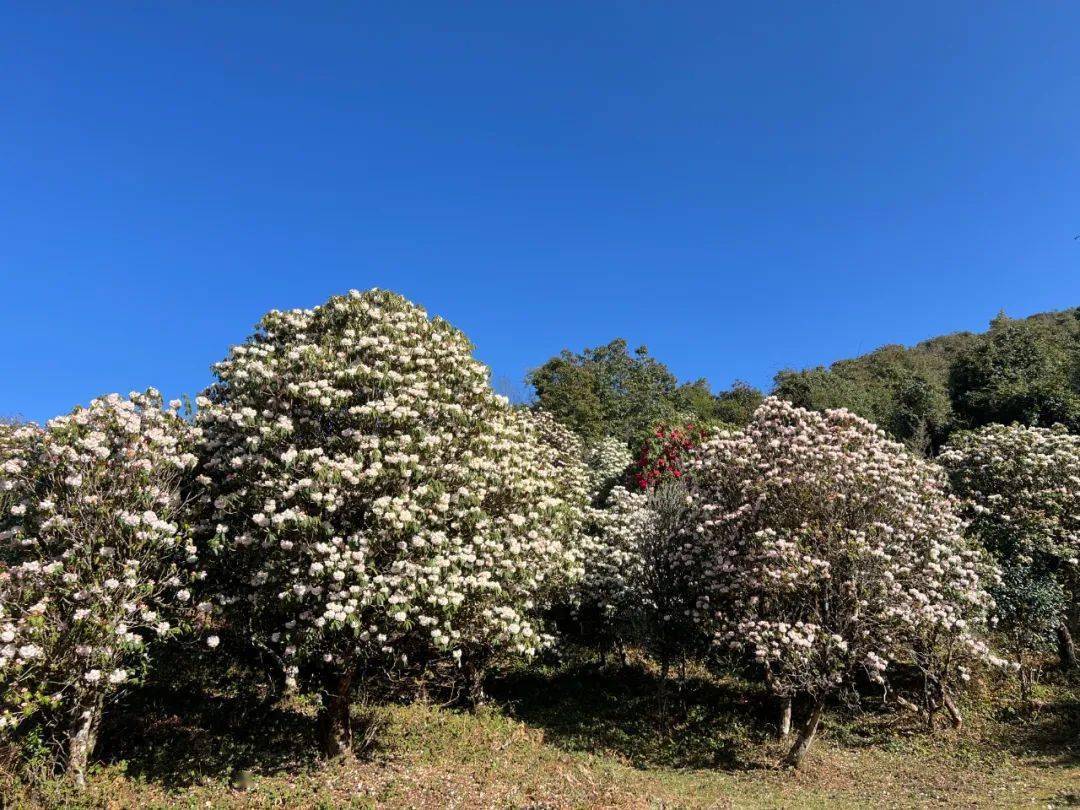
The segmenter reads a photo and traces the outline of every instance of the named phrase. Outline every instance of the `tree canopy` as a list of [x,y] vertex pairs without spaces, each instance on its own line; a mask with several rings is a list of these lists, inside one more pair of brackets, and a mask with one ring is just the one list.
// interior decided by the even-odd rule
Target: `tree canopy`
[[664,363],[651,356],[644,345],[630,353],[626,340],[618,338],[601,347],[584,349],[580,353],[565,350],[529,373],[527,381],[536,391],[537,405],[592,443],[609,435],[636,446],[659,424],[685,423],[742,425],[746,423],[763,397],[761,393],[747,384],[738,382],[728,391],[714,394],[705,378],[681,384]]
[[859,357],[837,361],[828,367],[781,371],[775,378],[774,394],[799,406],[817,411],[844,407],[878,424],[896,439],[921,452],[935,452],[955,431],[994,423],[1045,426],[1062,423],[1075,430],[1080,423],[1080,309],[1013,319],[1001,314],[992,321],[986,334],[957,333],[927,340],[912,347],[889,345]]

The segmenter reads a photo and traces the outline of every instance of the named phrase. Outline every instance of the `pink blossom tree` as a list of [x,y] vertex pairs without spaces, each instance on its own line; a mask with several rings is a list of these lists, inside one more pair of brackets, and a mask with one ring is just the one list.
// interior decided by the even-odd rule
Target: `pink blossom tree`
[[724,432],[704,444],[692,468],[692,495],[697,515],[696,532],[708,558],[698,608],[720,644],[754,655],[789,717],[791,697],[804,695],[812,706],[787,759],[798,767],[816,736],[828,698],[863,672],[887,691],[891,672],[900,665],[917,667],[924,675],[929,709],[944,705],[960,720],[949,692],[956,680],[966,678],[968,662],[991,655],[978,633],[992,602],[984,588],[987,567],[982,552],[966,543],[956,501],[948,493],[942,471],[911,454],[872,424],[844,410],[814,413],[769,397],[742,432]]

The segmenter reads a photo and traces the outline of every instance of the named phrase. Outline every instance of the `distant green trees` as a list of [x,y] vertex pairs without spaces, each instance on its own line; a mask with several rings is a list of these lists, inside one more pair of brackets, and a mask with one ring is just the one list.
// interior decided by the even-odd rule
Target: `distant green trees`
[[578,353],[565,350],[528,374],[527,381],[535,389],[538,406],[575,431],[588,442],[596,442],[609,435],[636,446],[660,423],[697,422],[703,424],[726,422],[744,424],[762,397],[755,389],[739,384],[725,394],[714,396],[704,378],[681,385],[665,364],[650,356],[645,346],[630,352],[626,340],[616,339],[603,346],[585,349]]
[[[910,347],[891,344],[859,357],[840,360],[827,367],[780,371],[775,377],[772,394],[803,408],[819,411],[843,407],[874,422],[914,451],[933,455],[955,431],[997,423],[1048,427],[1058,423],[1080,430],[1080,308],[1019,319],[998,315],[984,334],[964,332],[934,338]],[[601,347],[561,353],[530,373],[527,381],[535,388],[538,404],[591,443],[609,435],[636,446],[658,424],[746,425],[765,395],[760,390],[739,381],[726,391],[712,392],[706,379],[680,384],[669,368],[642,347],[630,353],[625,340],[617,339]]]
[[934,452],[956,431],[995,423],[1050,427],[1057,422],[1076,430],[1080,425],[1080,309],[1017,319],[1000,315],[991,322],[989,331],[983,334],[961,333],[935,338],[912,347],[888,346],[859,357],[803,371],[784,370],[776,376],[774,394],[805,408],[816,410],[844,407],[877,423],[895,438],[921,452]]
[[728,390],[722,391],[714,396],[715,408],[715,419],[717,423],[739,426],[748,424],[753,415],[764,399],[764,394],[753,386],[741,381],[736,381]]
[[530,373],[527,380],[535,389],[539,406],[591,442],[610,435],[627,440],[644,433],[653,422],[672,418],[676,411],[677,380],[663,364],[650,357],[646,348],[641,346],[631,355],[625,340],[617,339],[604,346],[584,349],[580,354],[566,350]]
[[948,383],[958,421],[971,428],[994,423],[1008,424],[1015,422],[1026,425],[1048,427],[1058,422],[1075,429],[1080,423],[1080,397],[1077,392],[1080,379],[1080,311],[1073,310],[1068,317],[1015,320],[1000,315],[992,321],[990,331],[951,365]]
[[818,411],[844,407],[880,426],[913,449],[924,453],[947,432],[951,419],[951,408],[946,382],[947,368],[939,355],[926,351],[909,350],[901,346],[887,346],[860,358],[840,361],[827,369],[821,367],[802,371],[781,371],[775,378],[774,394],[800,407]]

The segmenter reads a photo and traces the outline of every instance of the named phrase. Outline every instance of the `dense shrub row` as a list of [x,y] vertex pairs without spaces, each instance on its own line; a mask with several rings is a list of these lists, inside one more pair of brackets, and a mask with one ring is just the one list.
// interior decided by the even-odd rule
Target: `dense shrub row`
[[827,702],[841,691],[856,699],[872,690],[908,703],[914,681],[929,719],[941,708],[960,724],[956,694],[981,666],[1007,667],[994,643],[1008,639],[1006,655],[1028,683],[1031,653],[1054,635],[1067,661],[1076,614],[1080,440],[1064,431],[995,426],[959,436],[938,464],[913,455],[870,423],[844,410],[813,413],[770,397],[738,431],[654,425],[643,445],[631,449],[622,436],[577,435],[541,411],[515,407],[496,394],[464,335],[395,294],[374,290],[334,298],[318,308],[266,314],[255,333],[214,368],[216,380],[187,415],[155,393],[105,397],[46,424],[0,426],[0,732],[14,745],[52,745],[73,778],[81,781],[109,695],[143,677],[162,643],[197,644],[223,665],[256,660],[272,671],[278,687],[320,695],[321,743],[328,756],[349,749],[349,702],[397,674],[450,676],[473,702],[481,700],[484,672],[516,659],[528,659],[557,643],[556,627],[607,654],[634,646],[656,658],[666,685],[669,668],[692,658],[762,678],[776,696],[782,735],[790,730],[793,698],[810,705],[788,759],[797,766],[816,735]]

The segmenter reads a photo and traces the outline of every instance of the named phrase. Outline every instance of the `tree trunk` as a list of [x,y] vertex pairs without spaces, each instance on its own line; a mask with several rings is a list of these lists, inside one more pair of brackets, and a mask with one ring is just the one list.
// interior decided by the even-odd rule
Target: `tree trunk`
[[780,710],[779,719],[778,736],[781,741],[785,740],[790,736],[792,721],[792,708],[793,700],[792,695],[788,694],[780,696]]
[[942,704],[946,710],[955,729],[960,729],[963,725],[963,719],[958,707],[950,695],[942,689]]
[[1074,642],[1068,626],[1063,619],[1056,630],[1061,669],[1067,672],[1077,668],[1077,656]]
[[1020,688],[1020,696],[1023,701],[1028,701],[1030,696],[1030,679],[1026,667],[1021,663],[1018,673]]
[[68,740],[67,772],[70,778],[80,787],[85,786],[86,771],[96,745],[103,707],[103,695],[99,693],[86,693],[79,698],[74,711],[72,722],[69,729]]
[[658,692],[657,697],[661,724],[665,731],[668,727],[667,694],[670,663],[668,658],[665,653],[661,660],[660,675],[658,685]]
[[353,681],[355,673],[354,669],[349,669],[330,684],[329,688],[324,690],[323,703],[318,716],[318,729],[321,752],[328,758],[335,758],[343,755],[352,749],[352,730],[350,718],[350,702]]
[[926,676],[926,682],[928,687],[927,698],[928,720],[928,731],[933,732],[933,722],[934,714],[943,707],[946,711],[955,730],[961,728],[963,724],[962,716],[955,702],[948,693],[945,686],[936,676]]
[[923,706],[926,716],[927,732],[934,733],[935,718],[935,714],[938,709],[938,704],[934,697],[930,677],[926,672],[923,672]]
[[816,697],[809,716],[799,732],[797,739],[787,755],[785,762],[790,767],[798,768],[802,766],[806,754],[813,743],[818,732],[826,700],[822,697]]
[[486,667],[484,659],[466,658],[464,665],[465,684],[467,691],[466,697],[469,708],[475,711],[486,703],[487,697],[484,686]]
[[896,695],[895,699],[898,705],[907,710],[916,714],[921,714],[922,710],[914,703],[900,695]]

